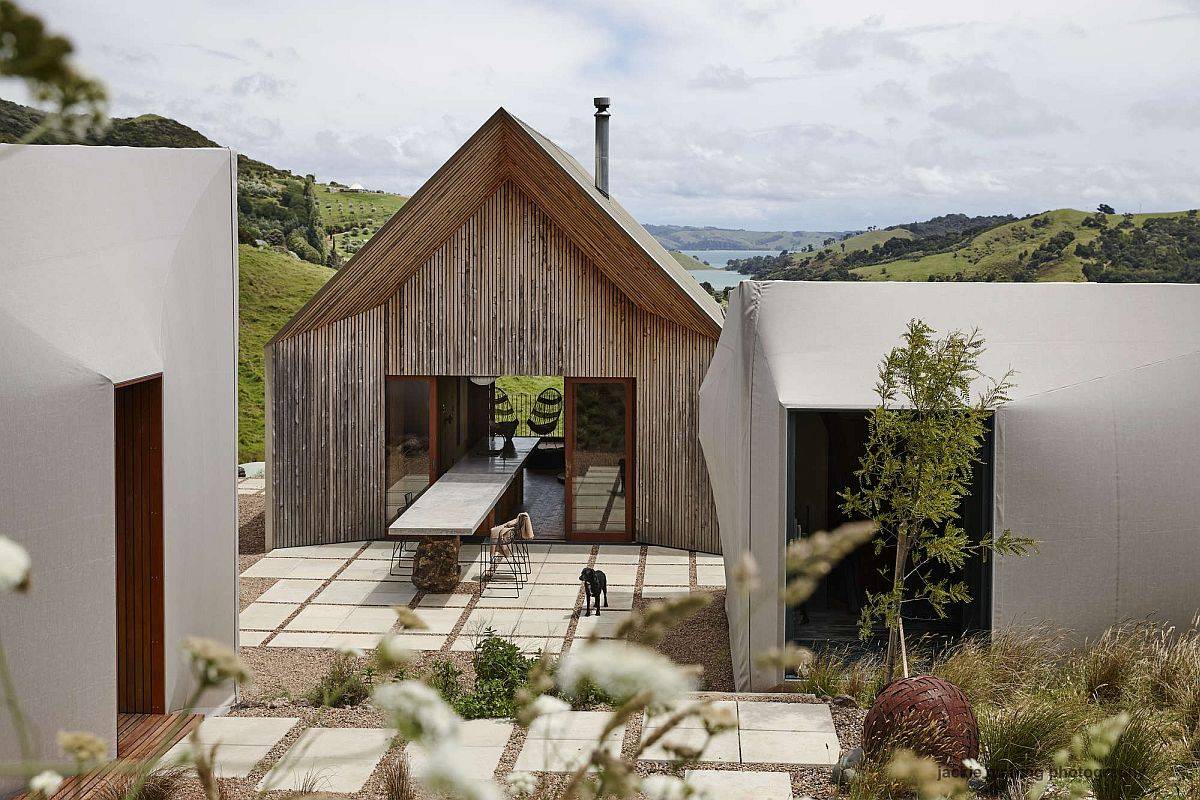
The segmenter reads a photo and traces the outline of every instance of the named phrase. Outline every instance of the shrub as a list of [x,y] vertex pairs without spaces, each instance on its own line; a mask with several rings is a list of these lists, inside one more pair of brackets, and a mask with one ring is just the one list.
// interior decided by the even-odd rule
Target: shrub
[[515,687],[501,680],[493,679],[489,680],[477,680],[474,690],[470,693],[460,696],[454,704],[455,710],[465,719],[512,717],[516,716],[518,707],[515,697]]
[[1136,800],[1140,798],[1155,795],[1164,784],[1172,768],[1167,747],[1151,717],[1145,714],[1138,714],[1133,717],[1092,779],[1092,789],[1096,800]]
[[449,658],[443,657],[431,661],[425,681],[432,688],[447,702],[452,704],[462,695],[462,670]]
[[825,696],[848,695],[864,707],[870,705],[883,687],[884,679],[881,663],[875,656],[859,656],[851,653],[849,649],[827,648],[815,654],[813,659],[802,671],[795,684],[797,690]]
[[1105,706],[1114,705],[1123,698],[1132,698],[1136,693],[1136,681],[1143,667],[1143,635],[1136,625],[1121,625],[1110,628],[1081,655],[1079,665],[1082,688],[1088,697]]
[[526,681],[535,659],[526,658],[516,644],[499,636],[489,628],[484,631],[483,638],[475,645],[474,665],[478,680],[499,680],[517,686]]
[[361,669],[354,657],[346,653],[338,653],[329,668],[315,686],[306,694],[306,698],[313,706],[324,707],[348,707],[357,705],[365,701],[370,694],[372,672]]
[[1011,699],[1013,694],[1027,692],[1050,684],[1058,672],[1058,652],[1062,639],[1060,634],[1046,629],[1008,630],[967,638],[946,652],[934,662],[931,670],[933,674],[958,686],[973,703],[996,703]]
[[1084,709],[1073,703],[1038,697],[1021,701],[1011,706],[985,706],[977,709],[982,751],[986,756],[987,772],[986,784],[989,789],[996,791],[1020,784],[1049,767],[1056,752],[1069,746],[1072,736],[1087,722]]

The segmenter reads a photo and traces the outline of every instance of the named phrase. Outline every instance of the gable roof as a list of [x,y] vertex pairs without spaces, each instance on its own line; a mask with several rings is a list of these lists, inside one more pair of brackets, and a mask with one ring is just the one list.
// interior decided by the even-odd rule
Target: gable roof
[[500,107],[347,263],[284,325],[268,344],[349,317],[385,302],[506,178],[515,181],[625,295],[641,308],[713,338],[719,337],[723,316],[720,306],[686,271],[619,203],[597,191],[588,172],[557,145]]

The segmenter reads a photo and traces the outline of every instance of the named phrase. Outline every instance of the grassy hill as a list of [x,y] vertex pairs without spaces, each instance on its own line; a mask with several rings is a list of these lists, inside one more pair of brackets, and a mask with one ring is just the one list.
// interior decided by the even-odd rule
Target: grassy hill
[[677,262],[687,270],[691,271],[715,269],[711,265],[699,260],[693,256],[675,250],[669,251]]
[[914,238],[911,232],[903,228],[879,229],[862,232],[832,245],[825,249],[847,252],[862,250],[869,250],[876,244],[882,244],[894,238],[910,239]]
[[364,190],[358,192],[333,183],[317,185],[317,200],[326,230],[330,235],[337,252],[345,259],[356,253],[375,232],[403,206],[408,198],[402,195]]
[[269,250],[239,245],[239,462],[263,460],[264,405],[263,382],[263,346],[300,307],[334,274],[334,270],[309,263]]
[[[1073,209],[1059,209],[1001,225],[978,235],[950,251],[897,259],[886,263],[851,269],[856,274],[868,280],[911,280],[952,279],[961,275],[961,279],[1012,280],[1029,264],[1031,255],[1040,247],[1052,247],[1051,240],[1057,235],[1070,233],[1073,238],[1054,249],[1048,260],[1037,266],[1033,279],[1040,281],[1084,281],[1084,260],[1075,254],[1076,244],[1088,245],[1098,237],[1100,229],[1083,225],[1084,221],[1097,215]],[[1147,219],[1180,216],[1184,211],[1133,215],[1131,221],[1134,227],[1141,227]],[[1123,220],[1122,214],[1103,215],[1107,223],[1115,226]]]

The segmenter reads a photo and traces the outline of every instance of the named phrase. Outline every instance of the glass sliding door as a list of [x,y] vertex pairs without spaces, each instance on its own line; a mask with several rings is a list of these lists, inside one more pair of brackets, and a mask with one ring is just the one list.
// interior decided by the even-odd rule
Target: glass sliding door
[[423,377],[404,377],[388,376],[385,391],[386,524],[391,524],[436,478],[436,384],[434,379]]
[[634,461],[633,457],[634,399],[632,379],[620,378],[566,378],[566,503],[568,538],[607,541],[630,541],[633,531]]

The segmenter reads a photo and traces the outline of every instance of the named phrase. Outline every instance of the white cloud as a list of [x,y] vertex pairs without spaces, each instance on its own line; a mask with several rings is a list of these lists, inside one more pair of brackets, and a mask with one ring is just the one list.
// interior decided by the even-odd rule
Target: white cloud
[[[569,5],[542,0],[410,0],[394,4],[349,0],[337,6],[293,3],[284,13],[254,3],[130,0],[102,8],[87,0],[39,0],[37,11],[76,42],[79,65],[108,83],[117,116],[154,112],[174,116],[213,139],[295,172],[411,193],[501,104],[591,164],[593,95],[612,95],[612,186],[615,194],[643,221],[825,230],[901,222],[945,212],[1020,212],[1103,201],[1129,208],[1185,208],[1200,205],[1200,154],[1191,140],[1199,112],[1189,93],[1199,77],[1193,53],[1200,23],[1195,3],[1155,0],[1132,5],[1111,0],[1014,1],[1001,6],[928,0],[918,3],[817,4],[767,0],[583,0]],[[21,92],[0,81],[0,94],[22,100]]]

